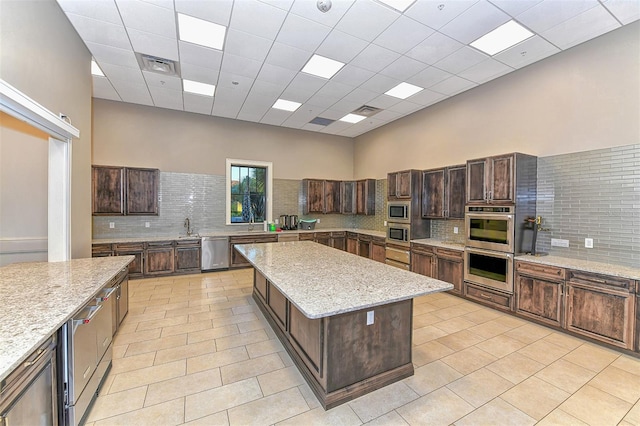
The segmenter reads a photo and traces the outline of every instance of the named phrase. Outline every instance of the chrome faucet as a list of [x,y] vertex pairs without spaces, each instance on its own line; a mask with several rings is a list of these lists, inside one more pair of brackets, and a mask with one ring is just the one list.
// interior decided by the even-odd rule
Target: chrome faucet
[[184,222],[184,227],[187,228],[187,236],[191,236],[192,234],[192,230],[190,226],[190,219],[188,218],[186,218]]

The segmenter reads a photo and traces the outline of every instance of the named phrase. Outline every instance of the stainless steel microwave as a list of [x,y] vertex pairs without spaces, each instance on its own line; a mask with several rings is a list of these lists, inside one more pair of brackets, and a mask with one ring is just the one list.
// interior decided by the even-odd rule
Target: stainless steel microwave
[[402,202],[394,201],[387,204],[387,221],[389,222],[410,223],[411,217],[411,201]]
[[387,243],[405,246],[410,246],[410,224],[392,222],[388,222],[387,226],[387,230],[386,241]]

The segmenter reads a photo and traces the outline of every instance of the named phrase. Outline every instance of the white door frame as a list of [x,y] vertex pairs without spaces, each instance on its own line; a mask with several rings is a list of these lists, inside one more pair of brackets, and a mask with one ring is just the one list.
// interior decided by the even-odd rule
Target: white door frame
[[48,262],[69,260],[71,256],[70,243],[71,239],[70,226],[71,198],[71,144],[72,138],[79,138],[80,134],[78,130],[69,123],[63,120],[64,114],[57,115],[44,107],[0,78],[0,110],[32,126],[44,131],[50,136],[49,143],[48,200]]

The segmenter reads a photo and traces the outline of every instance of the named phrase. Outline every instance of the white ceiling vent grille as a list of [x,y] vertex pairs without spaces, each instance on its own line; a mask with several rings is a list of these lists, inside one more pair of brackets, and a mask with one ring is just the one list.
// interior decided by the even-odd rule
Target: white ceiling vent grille
[[370,117],[376,114],[382,110],[379,108],[374,107],[366,105],[364,105],[353,111],[351,113],[363,116]]
[[157,73],[169,76],[179,76],[179,71],[178,64],[174,61],[167,59],[139,53],[136,53],[136,56],[141,69],[144,71],[148,71]]

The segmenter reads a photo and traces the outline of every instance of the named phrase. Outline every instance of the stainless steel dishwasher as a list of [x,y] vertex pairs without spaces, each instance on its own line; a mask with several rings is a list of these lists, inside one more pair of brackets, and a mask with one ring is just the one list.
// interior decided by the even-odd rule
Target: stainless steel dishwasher
[[217,236],[213,237],[202,237],[201,248],[201,271],[207,271],[229,268],[229,242],[228,237]]

